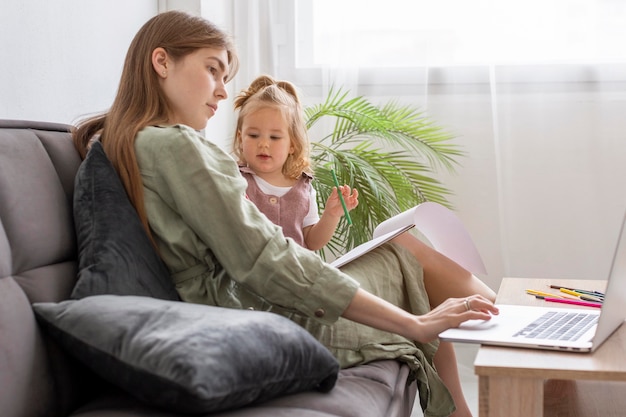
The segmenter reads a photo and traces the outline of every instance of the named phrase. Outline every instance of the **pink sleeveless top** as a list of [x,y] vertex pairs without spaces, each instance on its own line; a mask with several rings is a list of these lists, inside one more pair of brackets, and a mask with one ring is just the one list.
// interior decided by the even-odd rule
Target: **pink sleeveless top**
[[291,238],[301,246],[306,247],[303,234],[303,221],[309,211],[310,205],[310,196],[311,178],[308,174],[303,173],[297,182],[286,194],[281,197],[266,194],[260,189],[248,167],[240,167],[240,171],[248,183],[247,192],[247,196],[259,209],[263,213],[275,224],[282,227],[284,235]]

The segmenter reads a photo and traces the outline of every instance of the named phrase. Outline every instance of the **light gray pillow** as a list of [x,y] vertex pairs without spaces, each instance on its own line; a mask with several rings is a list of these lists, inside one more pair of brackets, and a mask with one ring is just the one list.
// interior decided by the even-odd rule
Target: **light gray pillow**
[[283,316],[267,312],[231,309],[136,296],[98,295],[59,303],[34,303],[33,308],[41,325],[69,354],[73,355],[102,377],[146,403],[181,413],[209,413],[266,401],[280,395],[315,389],[324,392],[331,390],[338,378],[339,364],[330,352],[304,329]]

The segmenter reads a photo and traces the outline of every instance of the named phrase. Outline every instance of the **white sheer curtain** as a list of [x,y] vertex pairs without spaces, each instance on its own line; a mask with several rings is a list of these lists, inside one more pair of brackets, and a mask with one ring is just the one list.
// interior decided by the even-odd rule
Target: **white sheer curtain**
[[166,8],[183,9],[195,13],[191,8],[200,9],[196,12],[229,32],[234,38],[241,64],[240,69],[236,77],[228,86],[229,98],[220,104],[218,115],[207,127],[205,133],[208,138],[214,141],[227,151],[231,151],[233,134],[236,122],[233,110],[233,99],[241,90],[246,88],[254,78],[261,74],[268,74],[272,75],[277,72],[276,51],[285,35],[281,25],[277,21],[277,2],[270,0],[181,0],[177,1],[169,0],[171,4]]
[[[457,175],[441,178],[455,193],[454,201],[462,217],[478,242],[494,283],[502,276],[519,276],[606,279],[620,222],[626,206],[626,194],[623,187],[626,170],[623,163],[626,153],[624,113],[626,109],[626,84],[623,80],[511,82],[511,68],[491,67],[489,71],[490,83],[474,88],[466,84],[448,83],[430,88],[428,110],[439,121],[459,133],[458,141],[468,152]],[[555,68],[558,79],[567,79],[567,68]],[[537,67],[525,71],[539,71]]]
[[[453,191],[452,204],[474,238],[490,274],[484,279],[496,290],[502,276],[582,278],[606,279],[626,201],[626,121],[626,49],[614,50],[626,34],[615,22],[626,20],[626,6],[617,1],[573,0],[548,2],[460,1],[412,2],[430,6],[412,14],[387,2],[364,0],[348,12],[339,8],[348,3],[336,0],[337,13],[317,14],[312,1],[255,0],[232,2],[232,29],[241,54],[242,70],[235,81],[233,94],[246,86],[257,74],[266,73],[295,82],[302,89],[306,105],[322,100],[330,86],[339,86],[381,102],[392,99],[418,106],[456,136],[456,142],[467,152],[455,174],[439,172],[440,179]],[[406,43],[404,38],[394,40],[381,24],[374,25],[379,37],[352,36],[347,24],[350,19],[367,28],[363,12],[377,6],[378,17],[388,14],[397,16],[398,25],[407,20],[436,34],[436,45]],[[495,20],[488,31],[465,35],[466,55],[455,50],[454,35],[436,28],[426,12],[434,13],[433,8],[448,12],[450,28],[479,26]],[[315,46],[315,39],[298,37],[311,31],[313,19],[327,19],[325,25],[335,28],[331,38],[317,45],[334,51],[333,60],[317,65],[306,51]],[[523,21],[520,28],[511,28],[497,18],[513,14]],[[430,61],[402,65],[395,62],[399,53]],[[558,37],[572,40],[570,48],[556,48]],[[531,52],[548,44],[533,62]],[[500,58],[489,60],[478,55],[484,52]],[[562,24],[561,31],[549,31],[551,26]],[[349,39],[348,46],[342,48],[342,39]],[[446,64],[445,59],[462,58]]]

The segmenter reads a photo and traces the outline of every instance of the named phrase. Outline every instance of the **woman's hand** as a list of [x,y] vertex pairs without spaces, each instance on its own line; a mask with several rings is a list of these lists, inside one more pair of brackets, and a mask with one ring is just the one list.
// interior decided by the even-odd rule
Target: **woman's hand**
[[448,329],[457,327],[462,323],[468,320],[490,320],[493,315],[497,315],[499,312],[492,302],[481,295],[474,295],[464,298],[449,298],[428,313],[416,317],[415,336],[414,340],[424,343],[429,342],[436,339],[441,332]]
[[426,314],[419,316],[414,315],[360,288],[344,313],[343,317],[378,329],[398,334],[415,341],[425,343],[436,340],[441,332],[450,328],[457,327],[463,322],[471,319],[488,320],[494,315],[498,315],[498,310],[491,301],[481,295],[474,295],[464,298],[452,298],[448,299]]

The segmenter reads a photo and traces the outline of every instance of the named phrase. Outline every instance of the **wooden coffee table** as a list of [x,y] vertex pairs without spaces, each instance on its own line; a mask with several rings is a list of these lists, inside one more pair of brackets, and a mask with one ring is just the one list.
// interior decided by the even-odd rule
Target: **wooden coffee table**
[[[540,417],[544,416],[597,417],[626,416],[626,325],[622,325],[595,353],[576,353],[528,349],[481,346],[474,362],[475,372],[479,379],[479,417]],[[495,302],[502,304],[545,305],[545,302],[525,293],[526,289],[548,290],[550,284],[594,290],[603,291],[606,285],[605,280],[570,280],[548,279],[504,278]]]

